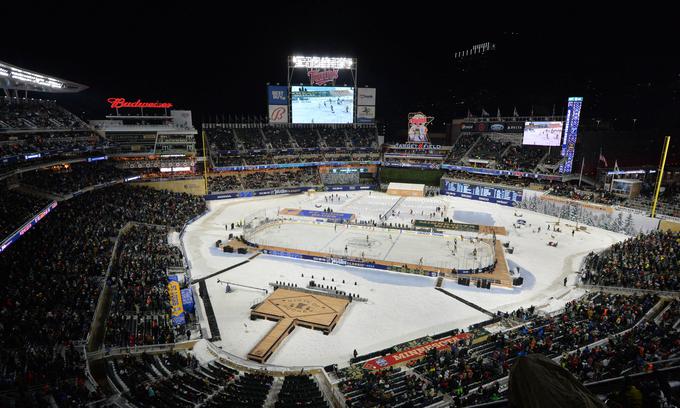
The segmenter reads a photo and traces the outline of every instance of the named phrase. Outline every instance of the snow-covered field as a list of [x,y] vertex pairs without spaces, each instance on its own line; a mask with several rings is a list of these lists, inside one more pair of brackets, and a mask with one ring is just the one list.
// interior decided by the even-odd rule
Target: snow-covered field
[[[432,217],[441,220],[445,215],[455,221],[505,226],[510,235],[498,238],[515,249],[513,254],[505,254],[511,269],[519,268],[524,280],[524,286],[511,289],[464,287],[453,281],[445,281],[444,288],[491,311],[509,311],[520,307],[534,305],[545,311],[557,309],[566,302],[580,295],[580,291],[572,288],[574,274],[587,252],[605,248],[615,242],[625,239],[624,235],[589,227],[572,235],[572,223],[562,220],[559,225],[561,232],[553,232],[557,218],[522,210],[454,197],[408,198],[395,207],[399,198],[375,192],[343,192],[328,200],[330,193],[213,201],[209,203],[210,211],[188,227],[182,239],[194,279],[209,275],[245,260],[247,256],[222,253],[215,246],[215,240],[227,238],[228,233],[241,234],[239,230],[225,230],[225,226],[243,220],[255,211],[295,208],[314,210],[330,207],[337,212],[355,213],[360,220],[378,220],[378,215],[389,214],[388,222],[409,223],[411,219],[426,218],[439,207],[443,212]],[[484,314],[434,290],[434,278],[327,264],[261,255],[250,262],[207,279],[206,283],[223,340],[216,343],[228,352],[243,358],[275,323],[249,320],[250,306],[264,298],[262,291],[234,286],[231,294],[225,294],[223,285],[217,279],[266,289],[272,281],[286,281],[305,287],[311,278],[368,299],[367,303],[353,302],[331,335],[302,328],[295,329],[268,362],[281,365],[309,365],[346,364],[354,349],[363,354],[426,335],[456,328],[463,328],[487,318]],[[292,230],[265,229],[262,238],[296,247],[307,245],[344,248],[343,241],[348,242],[351,229],[339,234],[331,227],[295,223]],[[421,237],[409,234],[409,240],[394,246],[388,256],[434,257],[447,246],[436,247],[433,236],[423,236],[423,242],[416,242]],[[373,238],[376,254],[380,255],[395,242],[376,234]],[[527,224],[519,229],[512,228],[521,217]],[[547,245],[548,241],[559,242],[556,248]],[[568,277],[567,287],[563,287],[563,277]],[[363,231],[356,239],[367,238]]]

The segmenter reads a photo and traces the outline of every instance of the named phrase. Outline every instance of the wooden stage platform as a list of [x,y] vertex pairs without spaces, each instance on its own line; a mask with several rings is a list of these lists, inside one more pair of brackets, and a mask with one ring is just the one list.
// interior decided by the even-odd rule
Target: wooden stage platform
[[347,299],[333,297],[320,294],[312,294],[288,289],[278,288],[269,297],[251,311],[251,320],[260,318],[279,322],[274,327],[248,354],[248,359],[262,363],[268,359],[288,335],[297,327],[320,330],[328,334],[334,329],[349,303]]

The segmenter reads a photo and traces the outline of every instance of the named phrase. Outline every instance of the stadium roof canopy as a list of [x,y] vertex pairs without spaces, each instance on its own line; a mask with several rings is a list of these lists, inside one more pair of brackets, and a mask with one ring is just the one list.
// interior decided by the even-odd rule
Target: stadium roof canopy
[[74,93],[82,91],[88,88],[84,85],[31,71],[0,61],[0,88],[8,90],[16,90],[55,93]]

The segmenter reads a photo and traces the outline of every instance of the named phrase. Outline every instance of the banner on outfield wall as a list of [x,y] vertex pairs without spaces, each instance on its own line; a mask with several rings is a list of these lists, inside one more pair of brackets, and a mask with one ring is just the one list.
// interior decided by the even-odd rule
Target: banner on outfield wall
[[357,123],[373,123],[375,120],[375,106],[357,106]]
[[190,313],[193,313],[195,309],[195,305],[192,290],[191,288],[181,289],[181,297],[183,306],[186,311]]
[[357,88],[357,106],[376,106],[376,88]]
[[288,123],[288,105],[269,105],[269,123]]
[[327,191],[347,191],[368,190],[375,190],[379,189],[377,185],[330,185],[325,187]]
[[288,90],[287,86],[269,86],[267,91],[268,95],[268,105],[288,105]]
[[209,200],[231,199],[236,198],[242,198],[263,196],[285,194],[292,194],[304,192],[309,190],[313,190],[317,187],[298,187],[294,188],[268,189],[263,190],[239,192],[234,192],[214,194],[209,194],[204,196],[204,199]]
[[523,133],[525,125],[525,122],[483,122],[465,123],[465,122],[461,124],[461,132],[478,132],[483,133],[487,132],[494,133]]
[[180,286],[178,282],[174,281],[167,284],[168,289],[169,299],[171,307],[171,318],[174,325],[177,326],[185,324],[186,322],[184,311]]
[[363,368],[370,370],[380,370],[424,357],[430,350],[435,349],[439,351],[449,350],[452,344],[457,344],[461,341],[467,341],[471,338],[471,334],[467,333],[461,333],[456,335],[442,338],[422,345],[409,348],[369,360],[363,364]]
[[493,197],[487,197],[470,194],[462,193],[454,191],[448,191],[442,190],[441,193],[442,195],[446,195],[464,198],[474,200],[488,202],[501,205],[509,206],[513,206],[514,201],[510,201],[501,199],[497,199]]

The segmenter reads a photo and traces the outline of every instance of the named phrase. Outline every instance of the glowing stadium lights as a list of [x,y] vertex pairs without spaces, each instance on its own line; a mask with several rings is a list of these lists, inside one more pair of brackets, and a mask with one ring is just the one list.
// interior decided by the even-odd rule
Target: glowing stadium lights
[[294,68],[309,68],[332,69],[351,69],[354,64],[353,58],[337,57],[327,57],[305,56],[292,56],[291,59]]
[[7,65],[0,64],[0,76],[8,77],[13,79],[19,81],[56,89],[60,89],[66,87],[65,83],[57,79],[31,72]]

